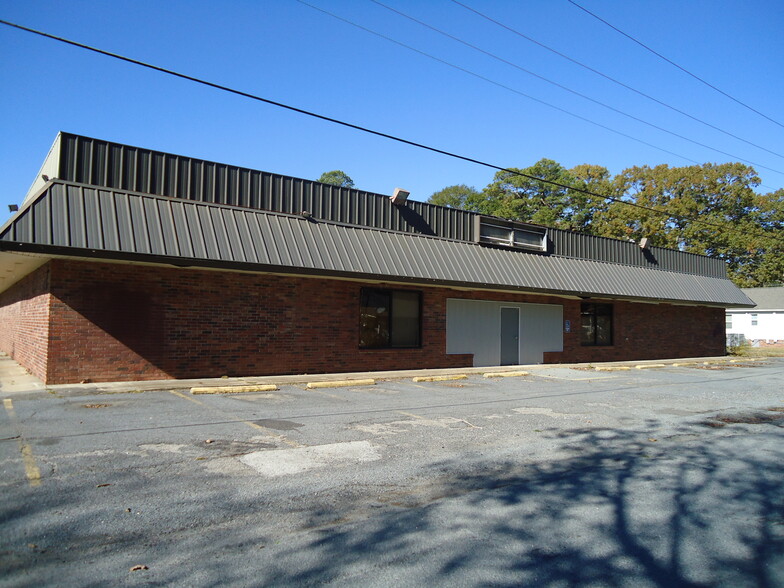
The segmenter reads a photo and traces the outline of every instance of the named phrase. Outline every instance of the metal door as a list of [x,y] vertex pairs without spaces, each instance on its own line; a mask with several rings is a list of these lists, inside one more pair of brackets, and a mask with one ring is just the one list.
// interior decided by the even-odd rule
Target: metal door
[[501,322],[500,329],[501,338],[500,353],[500,365],[515,365],[519,364],[519,308],[503,307],[500,310],[500,318]]

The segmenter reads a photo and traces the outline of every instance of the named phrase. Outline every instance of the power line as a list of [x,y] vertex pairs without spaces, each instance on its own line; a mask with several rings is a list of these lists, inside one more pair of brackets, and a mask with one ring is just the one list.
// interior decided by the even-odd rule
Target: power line
[[532,180],[606,200],[645,210],[669,217],[726,230],[725,226],[686,216],[672,213],[610,196],[603,195],[580,188],[526,174],[518,170],[506,168],[466,156],[461,155],[389,134],[292,106],[172,70],[84,44],[8,21],[0,19],[1,24],[102,55],[219,90],[302,114],[308,116],[432,152]]
[[673,106],[663,101],[641,91],[563,53],[495,19],[457,0],[449,0],[454,3],[490,22],[530,42],[599,76],[634,93],[658,104],[692,120],[738,140],[777,156],[782,157],[779,154],[736,135]]
[[[779,173],[784,173],[755,162],[697,141],[628,113],[545,77],[466,41],[383,3],[378,0],[369,0],[386,9],[433,31],[503,63],[577,96],[631,119],[668,134],[721,154],[750,164],[760,168]],[[730,134],[727,134],[779,157],[784,159],[784,155],[775,152]]]
[[582,6],[573,0],[567,0],[573,5],[601,22],[609,27],[678,69],[724,96],[773,123],[784,128],[784,124],[777,121],[748,105],[724,91],[715,86],[671,60],[635,38],[631,36]]
[[[618,135],[693,163],[699,164],[699,162],[686,156],[655,145],[633,136],[622,132],[552,104],[470,70],[454,64],[416,48],[401,42],[393,38],[363,26],[331,12],[308,3],[304,0],[296,0],[300,3],[344,23],[359,29],[435,61],[510,92],[521,96],[558,111]],[[769,170],[782,174],[776,170]]]
[[[440,58],[359,24],[303,0],[296,0],[302,4],[342,22],[447,66],[503,89],[568,115],[572,117],[626,138],[693,163],[699,164],[699,162],[686,156],[653,144],[634,136],[597,122],[593,120],[535,97],[478,73]],[[772,172],[784,175],[782,171],[759,164],[753,162],[730,153],[719,150],[668,131],[660,127],[655,127],[659,129],[706,148]]]

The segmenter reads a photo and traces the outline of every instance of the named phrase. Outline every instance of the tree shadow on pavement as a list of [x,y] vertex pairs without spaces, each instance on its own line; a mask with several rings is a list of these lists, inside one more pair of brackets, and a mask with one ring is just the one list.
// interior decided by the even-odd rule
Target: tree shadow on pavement
[[[378,503],[397,506],[395,511],[368,515],[368,503],[354,506],[364,521],[323,528],[315,539],[288,552],[280,552],[264,584],[308,585],[323,584],[360,585],[382,577],[381,586],[397,577],[402,584],[488,586],[651,586],[658,587],[749,586],[772,587],[784,585],[784,452],[779,427],[763,425],[742,436],[696,424],[662,438],[656,437],[656,422],[635,431],[597,429],[549,433],[558,444],[559,459],[546,463],[526,463],[526,447],[520,447],[519,456],[501,464],[441,463],[434,466],[435,483],[396,491],[392,497],[378,496]],[[294,562],[302,549],[315,552],[308,567],[298,569]],[[320,525],[327,517],[350,517],[350,513],[315,512],[313,522]]]
[[[411,480],[373,484],[371,464],[357,466],[356,484],[337,484],[314,496],[298,477],[270,481],[242,469],[207,474],[194,468],[196,452],[155,467],[156,473],[140,467],[148,461],[126,462],[107,488],[97,483],[105,474],[45,480],[44,486],[0,495],[0,569],[0,585],[134,586],[139,585],[208,586],[485,586],[784,587],[784,446],[781,428],[775,424],[732,424],[716,429],[699,422],[665,432],[653,421],[635,429],[552,430],[541,432],[536,451],[526,442],[504,449],[505,458],[491,460],[476,452],[434,463]],[[541,444],[548,446],[548,462],[532,460],[543,453]],[[135,564],[149,564],[149,571],[129,572]],[[227,456],[221,463],[234,468],[243,468]]]

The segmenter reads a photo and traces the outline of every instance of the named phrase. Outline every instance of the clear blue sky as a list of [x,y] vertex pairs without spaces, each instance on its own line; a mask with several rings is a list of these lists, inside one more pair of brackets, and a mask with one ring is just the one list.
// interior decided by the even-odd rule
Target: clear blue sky
[[[440,35],[367,0],[340,1],[308,0],[349,20],[504,85],[674,153],[668,153],[605,130],[426,57],[326,15],[293,0],[203,2],[197,1],[78,1],[0,0],[0,18],[298,107],[503,166],[526,167],[547,156],[568,167],[583,163],[604,165],[614,174],[629,166],[749,160],[779,172],[757,167],[766,192],[784,186],[784,159],[717,132],[631,93],[485,20],[448,0],[382,0],[388,5],[518,65],[649,122],[736,156],[730,157],[659,131],[586,101]],[[21,202],[58,130],[315,180],[324,171],[341,168],[351,176],[358,188],[387,194],[400,185],[421,201],[447,185],[463,183],[481,188],[492,180],[492,170],[412,148],[113,60],[0,25],[0,222],[8,217],[7,204]],[[579,0],[583,6],[744,102],[784,124],[784,4],[779,0]],[[784,154],[784,129],[752,113],[688,77],[563,0],[489,1],[461,0],[514,29],[677,108],[772,151]]]

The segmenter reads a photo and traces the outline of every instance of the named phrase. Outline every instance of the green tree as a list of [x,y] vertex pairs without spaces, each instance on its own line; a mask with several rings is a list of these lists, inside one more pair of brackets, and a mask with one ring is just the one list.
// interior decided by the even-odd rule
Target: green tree
[[[764,195],[755,195],[755,230],[749,232],[745,246],[746,254],[734,267],[730,263],[730,274],[734,281],[742,287],[777,286],[784,285],[784,188]],[[742,236],[744,229],[737,231]]]
[[706,164],[681,167],[657,166],[637,166],[626,169],[614,177],[603,167],[584,163],[568,170],[553,160],[543,159],[532,166],[496,172],[492,182],[480,192],[466,186],[450,186],[432,195],[429,202],[519,221],[580,231],[601,236],[638,241],[645,237],[653,245],[706,255],[726,261],[729,276],[741,287],[765,286],[784,283],[784,189],[762,195],[755,192],[761,181],[753,168],[740,163]]
[[354,188],[354,181],[344,172],[340,170],[332,170],[334,171],[324,172],[317,181],[319,182],[347,188]]
[[561,228],[591,232],[594,216],[605,209],[605,198],[570,189],[570,187],[591,191],[609,192],[612,187],[607,168],[585,164],[569,170],[551,159],[542,159],[532,166],[523,169],[517,168],[497,172],[492,183],[485,188],[480,212],[521,221]]
[[447,207],[477,212],[482,199],[482,194],[473,187],[462,184],[458,185],[452,185],[432,194],[427,201],[429,203]]
[[607,198],[620,196],[612,180],[611,174],[605,167],[588,164],[581,164],[569,170],[572,180],[571,185],[583,191],[569,190],[570,208],[570,224],[573,229],[591,234],[598,234],[596,225],[607,212],[610,202]]
[[625,203],[613,202],[595,223],[594,232],[605,236],[638,240],[646,236],[654,245],[707,255],[727,261],[729,276],[740,286],[756,286],[781,281],[784,262],[782,255],[784,199],[782,191],[762,196],[754,192],[760,181],[754,169],[741,163],[707,164],[673,168],[666,165],[634,167],[625,170],[614,178],[615,189]]
[[646,166],[628,168],[612,179],[613,193],[616,200],[609,203],[604,214],[596,220],[593,227],[594,233],[601,236],[638,241],[645,236],[652,245],[664,247],[679,248],[669,214],[657,214],[653,209],[667,211],[672,199],[668,178],[673,177],[668,166],[663,165],[653,168]]
[[484,199],[482,212],[510,219],[552,226],[560,226],[566,218],[568,191],[564,188],[531,178],[539,178],[567,185],[573,180],[565,168],[553,160],[543,159],[530,167],[526,168],[511,168],[507,171],[496,172],[493,181],[484,190]]

